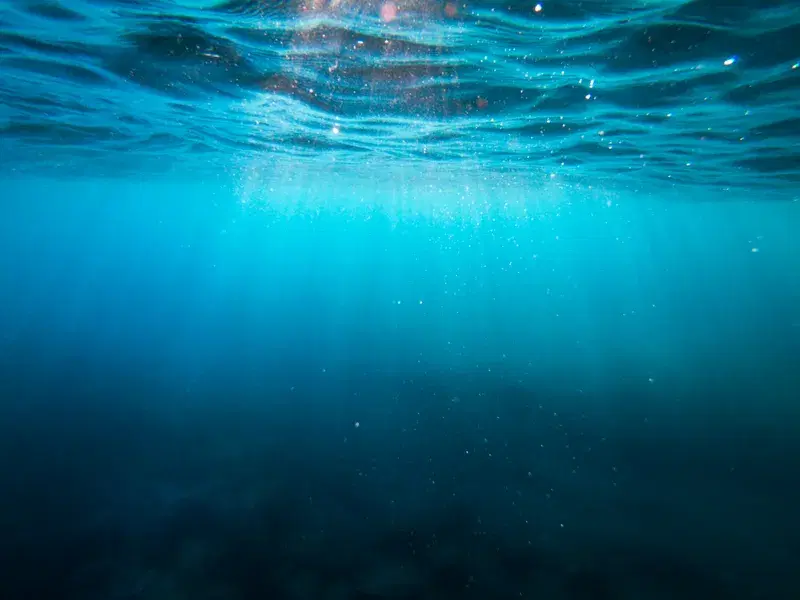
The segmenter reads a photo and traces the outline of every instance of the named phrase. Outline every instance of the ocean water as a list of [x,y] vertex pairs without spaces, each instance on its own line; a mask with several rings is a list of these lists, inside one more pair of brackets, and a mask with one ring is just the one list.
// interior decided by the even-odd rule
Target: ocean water
[[439,600],[450,599],[657,600],[800,599],[800,3],[727,0],[547,0],[527,2],[403,0],[142,0],[0,0],[0,597],[4,600]]

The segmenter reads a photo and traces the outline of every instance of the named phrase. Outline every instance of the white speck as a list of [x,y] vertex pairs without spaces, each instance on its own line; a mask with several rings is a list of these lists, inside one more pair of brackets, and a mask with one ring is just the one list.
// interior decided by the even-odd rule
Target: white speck
[[591,98],[591,94],[586,94],[585,98],[586,100],[590,100]]
[[538,13],[539,12],[541,12],[543,8],[541,4],[539,3],[537,3],[534,8],[534,11]]
[[758,253],[760,248],[754,247],[752,248],[751,249],[751,253]]
[[730,66],[736,62],[736,58],[734,57],[729,57],[731,58],[726,59],[723,64],[726,66]]
[[360,427],[360,423],[359,421],[355,421],[354,426],[355,428],[359,428]]
[[338,135],[340,132],[340,128],[338,124],[337,124],[332,127],[331,131],[334,135]]

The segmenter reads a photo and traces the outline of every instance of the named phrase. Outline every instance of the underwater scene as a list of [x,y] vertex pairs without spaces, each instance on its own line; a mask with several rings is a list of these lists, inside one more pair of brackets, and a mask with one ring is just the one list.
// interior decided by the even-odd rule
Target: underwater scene
[[768,0],[0,0],[0,600],[800,600],[800,1]]

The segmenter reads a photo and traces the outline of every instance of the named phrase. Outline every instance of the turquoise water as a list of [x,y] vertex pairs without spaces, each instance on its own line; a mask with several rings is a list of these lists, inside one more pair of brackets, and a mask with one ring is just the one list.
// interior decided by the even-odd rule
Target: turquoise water
[[800,111],[800,7],[795,3],[600,1],[526,3],[388,2],[30,1],[0,2],[0,590],[1,599],[150,600],[541,598],[560,600],[795,599],[799,596],[800,474]]

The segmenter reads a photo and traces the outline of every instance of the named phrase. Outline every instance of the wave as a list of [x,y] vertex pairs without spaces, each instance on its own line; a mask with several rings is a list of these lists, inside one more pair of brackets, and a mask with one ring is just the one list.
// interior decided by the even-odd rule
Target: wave
[[281,157],[299,164],[322,157],[344,167],[373,163],[470,162],[484,169],[541,172],[628,185],[641,182],[792,190],[800,181],[800,7],[788,2],[650,1],[435,2],[426,0],[179,1],[23,0],[0,5],[0,141],[4,170],[101,169],[144,171],[190,165],[199,169]]

